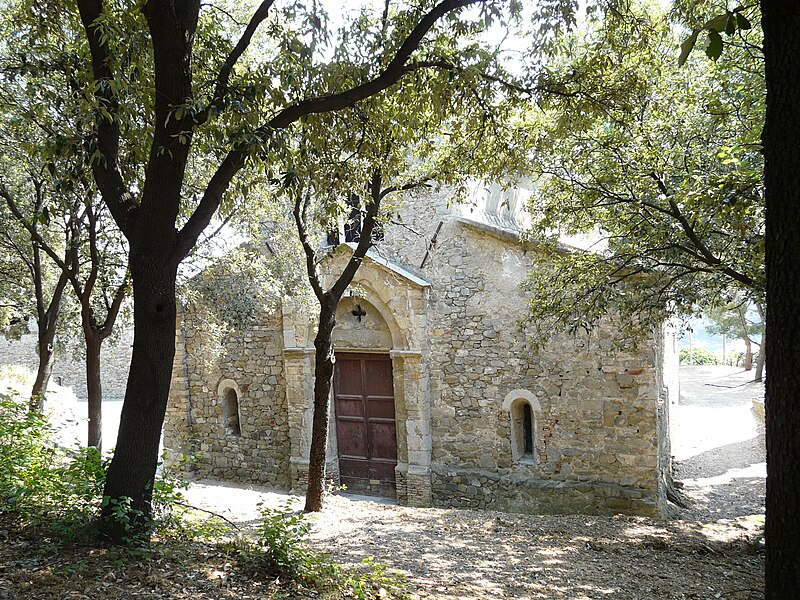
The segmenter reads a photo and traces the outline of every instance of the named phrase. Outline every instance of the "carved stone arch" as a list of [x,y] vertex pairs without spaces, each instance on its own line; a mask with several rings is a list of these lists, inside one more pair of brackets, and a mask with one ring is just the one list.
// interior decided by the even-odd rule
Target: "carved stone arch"
[[[347,306],[337,311],[337,326],[334,330],[334,346],[337,352],[347,353],[386,354],[391,358],[397,443],[396,491],[398,503],[429,507],[432,501],[431,486],[431,460],[432,446],[430,392],[427,357],[428,345],[428,293],[430,283],[379,256],[368,254],[342,301]],[[290,430],[291,452],[290,465],[293,488],[302,492],[307,481],[310,429],[313,411],[313,349],[308,323],[285,302],[284,307],[284,350]],[[335,481],[338,476],[335,402],[331,402],[330,421],[327,471]],[[331,256],[331,273],[339,272],[348,256],[344,248]],[[367,314],[360,323],[357,307],[359,299]],[[371,323],[368,315],[373,311],[381,318]],[[365,329],[372,327],[372,335],[359,330],[359,325]],[[351,341],[343,337],[349,332],[354,333]],[[340,329],[338,344],[336,329]]]
[[[375,307],[386,324],[391,335],[392,343],[391,349],[396,350],[405,350],[409,349],[409,343],[408,332],[403,329],[398,322],[395,316],[395,312],[391,306],[391,298],[384,298],[379,291],[374,288],[366,278],[357,278],[350,287],[354,289],[355,298],[361,297]],[[389,288],[385,286],[384,291],[388,291]]]
[[539,401],[530,391],[523,389],[514,389],[505,396],[502,406],[503,410],[508,411],[510,410],[515,400],[524,400],[528,402],[535,413],[541,413],[542,409]]

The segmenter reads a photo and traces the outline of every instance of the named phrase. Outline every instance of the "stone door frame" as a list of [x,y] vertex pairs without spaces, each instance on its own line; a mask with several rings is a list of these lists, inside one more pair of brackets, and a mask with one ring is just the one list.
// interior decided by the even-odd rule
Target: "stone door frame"
[[[395,469],[398,503],[411,506],[431,506],[431,452],[432,448],[430,387],[427,356],[427,331],[428,283],[416,277],[410,277],[402,270],[382,260],[372,260],[367,256],[351,286],[355,294],[376,308],[391,332],[392,348],[341,348],[345,353],[388,353],[392,362],[397,432],[398,463]],[[313,408],[313,376],[314,362],[313,329],[305,318],[297,313],[289,301],[282,305],[284,333],[284,360],[291,449],[290,468],[292,490],[304,494],[307,482]],[[326,469],[328,479],[338,484],[338,451],[336,441],[334,404],[330,401],[329,428]]]

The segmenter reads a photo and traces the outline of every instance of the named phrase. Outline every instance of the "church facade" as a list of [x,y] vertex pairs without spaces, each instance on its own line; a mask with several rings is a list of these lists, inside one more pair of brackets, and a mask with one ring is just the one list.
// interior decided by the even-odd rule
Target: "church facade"
[[[520,241],[518,229],[522,214],[520,192],[482,189],[480,201],[471,211],[428,199],[407,205],[402,224],[386,224],[382,241],[369,253],[339,307],[334,337],[336,368],[331,402],[327,473],[332,483],[357,493],[397,498],[398,503],[419,506],[484,508],[517,512],[662,515],[666,506],[665,487],[670,465],[668,407],[677,395],[677,363],[674,335],[665,330],[653,332],[635,353],[612,352],[596,338],[555,334],[538,352],[528,346],[518,324],[525,317],[526,299],[520,288],[529,266],[538,258],[535,247]],[[214,308],[194,303],[181,309],[174,374],[163,442],[171,459],[186,454],[198,476],[248,483],[259,483],[303,493],[306,481],[312,417],[314,321],[288,297],[245,329],[228,331],[222,340],[209,341],[202,316]],[[329,273],[339,272],[353,249],[345,242],[331,250],[325,266]]]

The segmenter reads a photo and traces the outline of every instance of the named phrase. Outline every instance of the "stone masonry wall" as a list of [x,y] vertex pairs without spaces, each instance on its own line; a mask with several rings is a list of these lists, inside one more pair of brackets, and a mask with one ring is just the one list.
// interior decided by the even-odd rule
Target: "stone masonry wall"
[[[412,228],[431,229],[443,220],[436,244],[419,274],[431,282],[430,343],[430,396],[432,423],[432,485],[435,505],[511,510],[521,512],[562,512],[658,514],[661,508],[658,478],[657,389],[654,344],[638,355],[613,355],[603,350],[602,340],[557,336],[538,354],[526,346],[516,324],[524,315],[525,299],[518,287],[536,254],[524,251],[513,237],[491,228],[469,224],[434,206],[424,208],[422,220],[405,220]],[[534,420],[534,455],[531,460],[515,461],[512,455],[511,416],[501,405],[509,392],[522,389],[533,395],[541,407]],[[394,250],[383,250],[398,257],[425,254],[417,238],[390,229],[396,236]]]
[[[275,309],[260,315],[256,323],[236,331],[215,326],[207,308],[195,304],[183,309],[178,331],[177,352],[167,418],[165,423],[164,442],[173,465],[184,453],[189,459],[188,468],[199,476],[249,483],[261,483],[286,489],[289,485],[289,437],[282,349],[282,330],[280,309]],[[238,389],[240,436],[226,428],[221,383],[232,381]]]
[[[425,281],[413,283],[368,260],[357,277],[352,304],[369,298],[368,316],[379,310],[389,323],[390,337],[382,327],[371,331],[370,318],[347,321],[352,331],[336,333],[337,347],[388,349],[393,359],[398,430],[398,499],[402,502],[538,513],[661,514],[665,502],[661,474],[668,467],[667,410],[673,391],[661,333],[644,343],[639,353],[611,353],[601,330],[585,337],[556,335],[541,352],[528,347],[517,325],[525,314],[526,299],[518,287],[537,257],[535,248],[522,246],[513,233],[466,218],[441,196],[413,198],[403,209],[403,225],[386,224],[386,239],[373,252]],[[255,325],[218,337],[200,307],[192,306],[183,313],[185,339],[180,339],[164,446],[194,455],[199,475],[290,487],[290,455],[297,485],[302,478],[310,384],[308,323],[278,311],[262,314]],[[240,392],[241,437],[226,432],[219,387],[222,380],[235,380]],[[532,407],[533,452],[520,456],[518,440],[521,420],[512,415],[524,402]],[[353,307],[348,304],[341,309],[348,316]]]
[[[109,339],[104,342],[101,352],[101,381],[104,400],[122,400],[124,397],[131,357],[133,338],[132,327],[121,331],[118,339]],[[87,400],[85,365],[83,357],[76,360],[72,351],[68,349],[56,354],[50,382],[72,388],[77,398],[83,401]],[[35,375],[38,362],[37,348],[37,337],[34,332],[22,336],[21,340],[10,340],[0,337],[0,364],[22,366],[28,369]]]

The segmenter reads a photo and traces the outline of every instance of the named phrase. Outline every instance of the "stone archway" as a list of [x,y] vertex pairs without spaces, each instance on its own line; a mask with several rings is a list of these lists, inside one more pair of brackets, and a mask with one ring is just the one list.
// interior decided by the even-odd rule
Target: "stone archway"
[[[350,352],[387,353],[391,359],[395,400],[397,446],[396,487],[398,503],[428,507],[431,503],[431,411],[427,356],[427,297],[428,283],[383,260],[367,257],[360,269],[348,293],[339,306],[334,341],[335,349]],[[307,320],[299,317],[289,304],[284,304],[284,358],[287,388],[291,449],[290,462],[292,489],[303,491],[306,485],[313,405],[313,337],[310,333]],[[338,479],[338,453],[335,430],[329,432],[327,470],[334,482]],[[335,424],[333,411],[328,421]],[[367,313],[359,317],[354,311]]]

